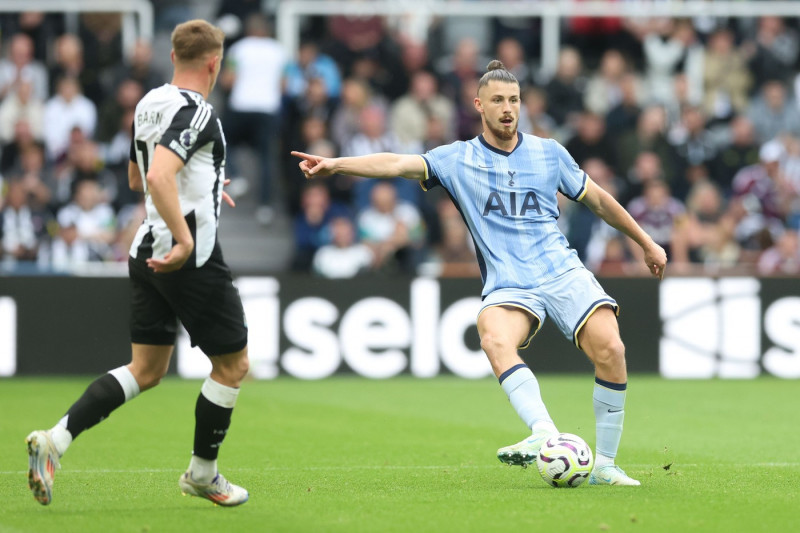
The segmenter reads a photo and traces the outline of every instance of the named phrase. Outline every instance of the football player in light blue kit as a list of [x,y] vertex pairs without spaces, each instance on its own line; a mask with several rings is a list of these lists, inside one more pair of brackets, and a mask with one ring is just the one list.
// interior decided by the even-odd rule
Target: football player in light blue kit
[[504,463],[525,466],[535,461],[540,447],[547,437],[558,432],[542,400],[537,379],[518,354],[518,348],[526,348],[547,317],[551,318],[564,335],[588,356],[596,367],[593,400],[596,423],[596,461],[588,483],[596,485],[640,485],[614,463],[622,432],[627,381],[625,353],[616,318],[618,306],[582,264],[557,226],[557,193],[583,203],[608,224],[621,231],[641,246],[648,269],[661,280],[667,260],[665,251],[650,238],[614,198],[593,183],[558,142],[517,132],[520,105],[520,87],[516,78],[498,61],[491,61],[481,79],[474,105],[482,117],[483,133],[472,140],[439,147],[421,156],[383,153],[357,157],[325,158],[293,151],[306,177],[325,176],[337,173],[377,178],[398,176],[419,180],[425,190],[438,185],[446,190],[462,214],[475,243],[483,281],[483,307],[476,319],[482,347],[513,407],[531,431],[531,435],[519,443],[498,449],[497,456]]

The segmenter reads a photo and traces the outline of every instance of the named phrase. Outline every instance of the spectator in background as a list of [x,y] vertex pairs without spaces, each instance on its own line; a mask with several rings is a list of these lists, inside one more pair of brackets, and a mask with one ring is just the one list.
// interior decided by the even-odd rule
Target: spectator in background
[[105,200],[98,183],[92,180],[82,180],[76,183],[73,201],[58,211],[57,220],[60,227],[65,228],[75,227],[77,232],[77,238],[86,243],[89,253],[89,260],[96,261],[101,261],[114,258],[111,246],[115,238],[115,216],[111,205]]
[[[670,133],[670,140],[675,147],[675,152],[680,160],[679,170],[708,164],[715,158],[717,149],[715,143],[706,127],[706,119],[701,109],[696,106],[690,106],[683,109],[680,123],[674,125]],[[674,194],[683,200],[688,192],[688,184],[686,179],[680,179],[682,172],[671,181],[671,188]]]
[[[129,79],[121,82],[118,86],[115,92],[114,98],[107,98],[103,103],[99,110],[96,136],[96,140],[102,143],[106,143],[110,141],[115,134],[119,131],[121,118],[127,113],[135,110],[136,105],[144,94],[142,86],[135,80]],[[129,127],[132,123],[133,122],[129,122]]]
[[56,37],[64,32],[64,14],[55,12],[47,13],[40,11],[25,11],[16,13],[7,13],[0,16],[0,35],[7,36],[12,36],[18,33],[27,35],[32,39],[34,51],[33,57],[38,61],[43,63],[47,61],[50,52],[49,47]]
[[[663,107],[655,105],[644,108],[638,118],[636,130],[625,133],[616,139],[615,146],[617,157],[618,174],[622,176],[629,176],[633,170],[640,154],[644,152],[651,152],[656,154],[662,168],[660,171],[662,178],[670,182],[676,178],[677,170],[677,156],[673,147],[669,142],[666,135],[667,127],[665,111]],[[623,198],[630,199],[625,191],[621,191]],[[641,191],[636,191],[634,195],[638,195]],[[636,181],[629,180],[631,185]]]
[[731,30],[724,28],[719,28],[711,34],[706,50],[703,65],[703,108],[706,114],[713,121],[728,121],[734,116],[742,113],[746,110],[748,103],[748,94],[752,81],[743,53],[735,48],[734,35]]
[[314,255],[312,265],[312,271],[319,276],[330,279],[339,279],[352,278],[369,270],[374,260],[372,250],[364,244],[355,241],[355,228],[348,217],[336,217],[330,223],[331,243],[321,246]]
[[617,138],[621,135],[635,129],[641,112],[639,83],[636,76],[629,73],[624,76],[621,83],[620,88],[622,90],[620,103],[610,109],[606,117],[606,123],[608,134],[613,138]]
[[98,106],[102,103],[103,99],[113,91],[114,87],[105,87],[99,82],[102,78],[111,74],[116,66],[120,64],[123,56],[122,47],[121,31],[123,18],[118,13],[108,12],[85,12],[80,17],[80,25],[78,35],[83,45],[84,72],[79,80],[83,88],[84,94]]
[[800,111],[798,111],[796,103],[788,99],[786,89],[781,81],[775,80],[769,80],[764,83],[759,96],[755,97],[751,102],[747,112],[747,116],[754,126],[756,134],[756,142],[764,143],[784,133],[789,133],[796,136],[800,136]]
[[59,79],[57,86],[57,93],[46,102],[44,116],[46,127],[44,134],[44,139],[48,157],[52,161],[57,161],[65,155],[70,143],[70,136],[73,128],[78,128],[87,137],[93,137],[97,120],[97,113],[95,105],[81,93],[80,85],[74,77],[66,76]]
[[744,116],[738,115],[730,121],[730,142],[725,144],[717,154],[709,166],[712,180],[722,189],[724,196],[730,196],[732,181],[737,172],[746,166],[758,163],[759,146],[755,141],[755,134],[752,122]]
[[496,59],[500,60],[506,67],[518,80],[523,88],[532,83],[533,77],[527,62],[524,49],[519,40],[513,37],[507,37],[502,39],[497,43],[496,50]]
[[52,182],[52,174],[50,169],[45,166],[44,149],[40,144],[36,143],[26,147],[20,155],[20,167],[13,172],[22,185],[26,195],[28,204],[36,217],[40,217],[44,222],[36,222],[37,235],[43,235],[46,229],[46,223],[50,216],[50,204],[52,196],[52,192],[49,186]]
[[366,54],[378,55],[380,45],[385,40],[386,30],[383,17],[377,16],[362,16],[337,15],[327,18],[328,28],[328,33],[333,41],[326,47],[345,73],[349,74],[354,63]]
[[475,251],[474,244],[460,213],[448,196],[441,196],[436,204],[436,208],[441,234],[440,242],[434,247],[434,259],[436,263],[436,275],[443,277],[478,277],[480,272]]
[[480,114],[476,110],[474,106],[474,100],[478,87],[478,78],[471,80],[466,80],[461,86],[461,94],[459,99],[456,104],[457,139],[462,140],[468,140],[480,134],[482,130],[482,126]]
[[452,101],[456,101],[461,97],[463,85],[480,78],[480,65],[484,63],[480,58],[480,47],[473,37],[466,37],[458,41],[452,56],[445,58],[447,64],[437,69],[441,74],[441,93]]
[[757,269],[759,275],[768,276],[798,276],[800,273],[800,236],[796,230],[786,230],[777,238],[777,242],[762,253],[758,260]]
[[3,144],[0,150],[0,173],[11,173],[18,172],[21,167],[22,161],[22,153],[30,147],[40,143],[33,135],[30,124],[24,120],[18,120],[14,126],[14,135],[12,141],[8,144]]
[[289,98],[294,99],[302,97],[306,92],[309,80],[321,80],[328,98],[335,102],[341,94],[341,75],[338,66],[330,56],[320,53],[319,46],[315,41],[305,40],[300,44],[297,54],[297,59],[289,62],[284,72],[284,92]]
[[2,255],[12,258],[17,261],[31,261],[36,259],[39,245],[37,235],[42,228],[37,229],[34,219],[34,215],[28,204],[26,192],[23,184],[19,181],[9,181],[4,207],[0,212],[2,232]]
[[790,81],[790,74],[797,61],[799,45],[797,33],[793,29],[787,28],[781,17],[773,16],[759,17],[755,41],[748,43],[745,47],[745,52],[750,60],[748,65],[754,77],[754,89],[759,90],[767,81],[778,80],[784,83]]
[[565,147],[579,165],[584,161],[591,158],[600,158],[613,168],[616,166],[616,156],[612,142],[606,134],[605,123],[602,117],[592,112],[586,112],[581,115],[577,125],[576,135],[566,143]]
[[361,129],[360,122],[362,112],[365,108],[376,106],[385,110],[388,106],[384,98],[373,95],[369,86],[365,80],[358,78],[348,78],[344,82],[340,101],[331,118],[331,138],[340,148],[346,146]]
[[725,202],[718,186],[707,180],[693,185],[687,198],[686,207],[687,211],[683,231],[674,246],[682,248],[678,252],[678,256],[688,258],[689,262],[703,264],[707,268],[716,269],[734,266],[739,256],[739,249],[733,238],[733,220],[725,214]]
[[33,95],[42,102],[48,98],[48,76],[45,67],[39,62],[34,59],[34,49],[33,40],[27,35],[23,33],[17,33],[10,39],[7,59],[0,59],[0,101],[11,92],[16,92],[19,82],[26,81],[32,84]]
[[307,183],[301,198],[301,212],[295,216],[293,227],[295,240],[295,251],[290,270],[297,272],[309,272],[314,256],[318,249],[331,241],[329,225],[334,218],[347,216],[347,209],[340,204],[332,203],[326,186],[323,182],[313,181]]
[[224,116],[227,141],[232,150],[226,162],[232,179],[241,178],[236,162],[235,149],[244,142],[254,146],[259,162],[259,207],[256,213],[258,221],[263,224],[270,224],[276,213],[272,204],[273,176],[275,172],[273,164],[276,135],[281,102],[281,78],[287,60],[286,52],[278,41],[271,37],[271,28],[265,16],[257,13],[248,16],[245,23],[245,37],[237,42],[228,50],[220,83],[223,88],[230,91],[228,106]]
[[421,145],[427,136],[431,121],[437,121],[443,129],[443,143],[449,143],[455,140],[454,120],[455,114],[455,108],[451,100],[437,92],[438,88],[436,78],[428,71],[418,71],[412,76],[411,85],[409,93],[396,100],[391,109],[391,122],[393,133],[402,145]]
[[[606,244],[608,240],[622,234],[605,223],[592,213],[590,209],[581,203],[574,204],[570,202],[566,205],[571,206],[571,210],[565,213],[568,222],[565,234],[568,239],[571,248],[575,249],[579,257],[591,271],[595,271],[599,266],[605,253]],[[613,170],[600,158],[591,158],[586,160],[581,164],[581,168],[587,173],[596,184],[615,198],[619,200],[620,179],[614,175]],[[559,217],[559,223],[563,217]]]
[[49,253],[49,261],[52,269],[59,272],[67,272],[77,267],[82,266],[92,260],[94,260],[88,242],[80,238],[75,221],[63,219],[63,225],[59,224],[58,232],[52,243]]
[[84,94],[97,106],[102,105],[104,90],[100,83],[98,71],[85,68],[85,57],[83,43],[78,36],[71,34],[63,34],[55,42],[55,63],[49,68],[50,88],[50,94],[57,92],[59,80],[65,77],[71,77],[77,80]]
[[[393,133],[387,130],[385,113],[380,107],[370,106],[361,111],[360,130],[342,150],[342,156],[359,156],[379,152],[408,153],[419,153],[423,150],[421,142],[401,143]],[[352,195],[353,205],[356,211],[364,209],[370,202],[371,191],[379,181],[356,177],[351,177],[352,183]],[[422,189],[410,180],[405,180],[399,177],[391,180],[395,185],[398,194],[405,200],[419,206]]]
[[413,276],[421,259],[425,235],[420,212],[413,204],[398,199],[397,191],[392,183],[382,180],[375,180],[376,184],[372,187],[369,206],[360,212],[357,218],[358,231],[362,241],[372,249],[376,259],[376,266],[382,271],[399,271]]
[[657,153],[650,151],[642,151],[637,156],[634,164],[624,176],[623,186],[619,193],[620,202],[625,202],[626,205],[637,197],[643,196],[646,188],[652,181],[662,181],[669,183],[665,175],[660,157]]
[[702,46],[697,40],[693,25],[690,20],[678,20],[667,18],[661,18],[656,20],[652,26],[646,29],[642,39],[646,66],[647,90],[650,100],[654,103],[665,104],[671,100],[672,79],[678,72],[686,76],[689,101],[697,105],[702,98],[703,82],[703,61],[704,51]]
[[577,49],[566,47],[559,52],[558,66],[555,75],[548,83],[545,88],[548,104],[548,111],[557,123],[574,129],[578,117],[584,108],[583,104],[586,85],[586,80],[583,76],[581,57]]
[[28,81],[20,81],[15,91],[9,93],[4,99],[0,100],[0,145],[5,145],[13,142],[17,123],[23,121],[27,123],[34,138],[38,140],[42,140],[44,125],[44,103],[33,95],[33,84]]
[[153,60],[153,51],[151,43],[142,39],[138,39],[134,45],[129,58],[126,58],[115,70],[113,74],[113,88],[117,87],[126,80],[133,80],[139,83],[144,93],[163,84],[165,79],[164,74],[159,71]]
[[[644,186],[643,194],[630,202],[627,207],[628,211],[641,227],[663,248],[674,263],[688,263],[688,257],[682,254],[674,254],[679,251],[673,246],[673,242],[678,232],[684,231],[682,220],[685,215],[685,206],[677,199],[671,196],[669,187],[663,180],[654,179],[647,182]],[[633,256],[639,259],[641,255],[641,250],[634,242],[629,247]]]
[[[76,143],[71,147],[67,163],[61,170],[62,175],[60,179],[69,185],[71,197],[75,198],[79,184],[84,181],[90,181],[96,184],[98,193],[101,201],[116,204],[120,185],[127,187],[127,179],[122,183],[118,183],[116,175],[104,166],[100,153],[100,146],[92,140],[85,140]],[[84,193],[89,197],[92,193]]]
[[536,87],[528,87],[521,92],[522,104],[521,113],[519,119],[519,130],[526,133],[530,133],[537,136],[548,138],[552,136],[556,133],[558,126],[555,121],[547,112],[547,98],[546,94],[543,90]]
[[785,182],[780,166],[786,155],[785,149],[779,141],[773,140],[762,145],[759,151],[759,163],[742,168],[735,176],[732,184],[733,196],[729,208],[729,212],[736,224],[735,238],[742,247],[744,259],[749,263],[754,263],[760,252],[773,244],[776,237],[782,233],[784,228],[785,202],[788,198],[783,194]]
[[589,80],[584,99],[584,106],[591,112],[603,117],[622,101],[622,85],[625,75],[630,72],[629,65],[619,50],[611,49],[603,54],[600,68]]

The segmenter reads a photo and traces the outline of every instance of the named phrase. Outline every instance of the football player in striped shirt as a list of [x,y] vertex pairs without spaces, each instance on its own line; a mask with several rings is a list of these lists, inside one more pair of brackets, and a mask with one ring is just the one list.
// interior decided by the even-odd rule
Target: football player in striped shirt
[[94,381],[51,430],[32,432],[27,439],[29,458],[29,486],[36,500],[45,506],[52,501],[53,477],[61,457],[76,437],[109,416],[111,412],[144,391],[156,386],[167,371],[176,338],[178,319],[184,324],[193,345],[199,346],[212,362],[212,372],[203,384],[195,406],[194,447],[189,467],[179,480],[180,490],[224,506],[235,506],[248,501],[248,490],[228,482],[217,470],[217,454],[227,432],[242,380],[248,372],[247,329],[242,304],[217,242],[217,228],[222,200],[234,205],[223,191],[225,144],[220,122],[212,106],[205,102],[219,75],[224,37],[223,31],[200,19],[179,24],[172,33],[174,73],[172,82],[150,91],[136,106],[129,169],[130,188],[145,192],[146,217],[130,248],[131,310],[130,326],[132,345],[132,363],[112,370]]

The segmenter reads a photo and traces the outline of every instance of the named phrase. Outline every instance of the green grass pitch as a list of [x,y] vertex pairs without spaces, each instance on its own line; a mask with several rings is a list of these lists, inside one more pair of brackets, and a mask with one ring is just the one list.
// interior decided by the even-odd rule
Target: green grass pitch
[[[65,456],[56,477],[53,503],[45,508],[34,501],[27,488],[24,438],[30,430],[50,427],[92,379],[8,379],[0,381],[0,532],[95,532],[290,531],[329,532],[525,531],[714,532],[800,531],[800,424],[797,382],[763,378],[752,381],[668,381],[650,376],[632,376],[619,463],[644,485],[638,488],[590,487],[557,490],[545,485],[535,470],[501,465],[494,456],[496,448],[520,440],[526,432],[495,380],[470,381],[448,378],[375,381],[348,377],[308,383],[287,378],[245,384],[219,461],[222,473],[250,490],[250,502],[232,510],[180,494],[176,481],[188,463],[191,448],[194,404],[201,383],[172,378],[117,411],[106,421],[79,437]],[[592,377],[540,376],[544,396],[560,430],[581,435],[593,446]]]

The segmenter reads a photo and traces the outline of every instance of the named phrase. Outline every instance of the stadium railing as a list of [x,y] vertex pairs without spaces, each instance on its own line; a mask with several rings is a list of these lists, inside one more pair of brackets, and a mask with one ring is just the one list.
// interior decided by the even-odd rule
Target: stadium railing
[[116,0],[112,2],[105,0],[3,0],[0,4],[0,12],[16,12],[35,11],[51,13],[66,13],[105,12],[122,13],[122,26],[121,35],[124,54],[130,53],[137,39],[152,40],[154,32],[154,15],[152,3],[147,0]]
[[287,50],[298,50],[302,17],[310,16],[330,16],[339,15],[362,16],[385,16],[414,15],[418,22],[432,21],[433,17],[500,17],[512,15],[516,17],[534,17],[542,19],[540,67],[543,75],[555,73],[561,35],[561,23],[563,18],[578,16],[605,17],[628,17],[633,18],[666,16],[677,17],[717,16],[721,17],[800,16],[800,1],[722,1],[689,0],[681,2],[625,1],[589,1],[585,2],[557,1],[524,2],[503,0],[465,1],[431,0],[412,0],[400,2],[393,0],[377,0],[368,2],[317,0],[288,0],[279,3],[277,17],[277,36]]

